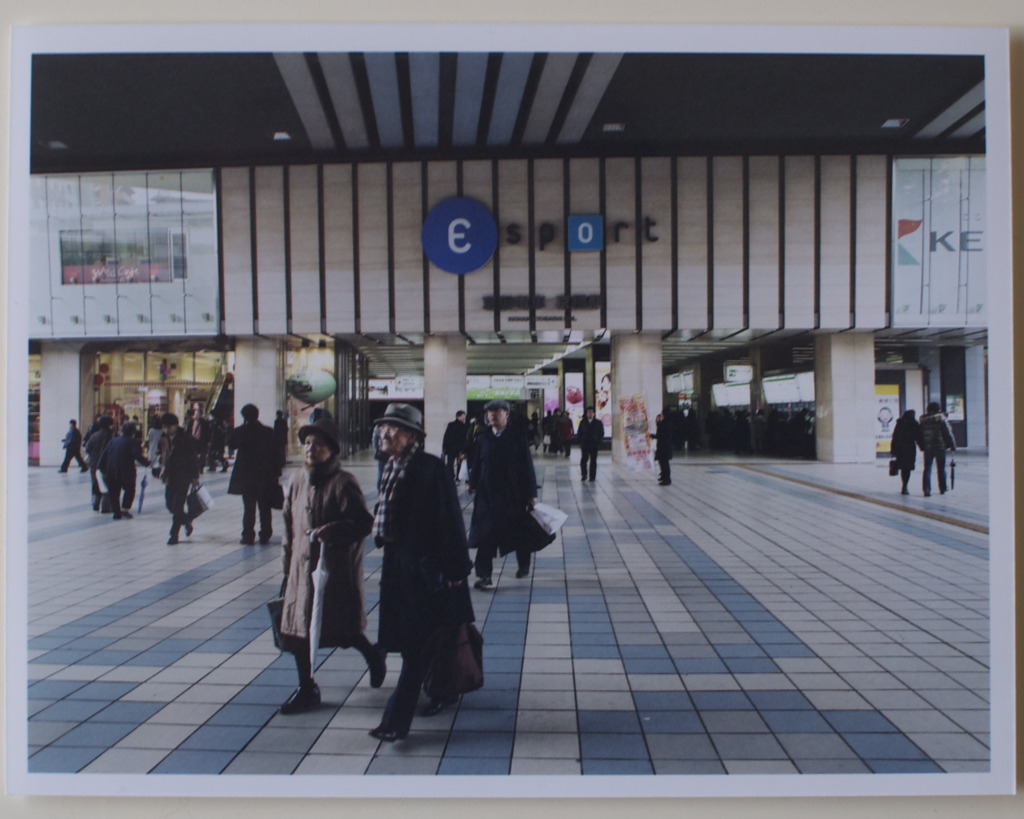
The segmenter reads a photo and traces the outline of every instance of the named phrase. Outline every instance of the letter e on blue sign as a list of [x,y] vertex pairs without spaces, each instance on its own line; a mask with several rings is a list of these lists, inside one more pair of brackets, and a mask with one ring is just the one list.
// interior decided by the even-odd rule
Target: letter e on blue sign
[[603,249],[603,217],[599,215],[575,215],[568,217],[567,233],[568,237],[568,250],[573,251],[599,251]]
[[424,251],[431,262],[443,271],[462,276],[478,269],[489,261],[497,245],[497,226],[489,211],[479,202],[466,198],[450,198],[439,203],[430,211],[422,227],[421,240]]

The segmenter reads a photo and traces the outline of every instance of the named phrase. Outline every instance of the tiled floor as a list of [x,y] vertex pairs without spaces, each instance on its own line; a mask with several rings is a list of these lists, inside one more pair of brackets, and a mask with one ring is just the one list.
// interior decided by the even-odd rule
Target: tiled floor
[[[514,580],[514,561],[504,568],[494,593],[472,592],[485,644],[486,686],[440,716],[416,719],[407,741],[386,745],[369,738],[396,677],[397,656],[382,690],[370,689],[362,659],[355,650],[322,652],[317,676],[325,703],[315,711],[286,718],[275,711],[296,684],[292,660],[273,649],[264,605],[280,585],[279,536],[267,547],[238,545],[241,499],[226,495],[226,474],[207,476],[218,506],[197,521],[195,534],[176,548],[164,545],[169,521],[159,486],[149,486],[141,515],[118,523],[90,511],[87,476],[29,469],[29,772],[264,774],[683,774],[985,771],[989,769],[987,460],[959,452],[956,490],[945,495],[900,497],[883,464],[862,466],[677,457],[671,488],[602,459],[597,482],[581,484],[575,463],[537,455],[541,498],[570,514],[560,539],[538,555],[531,579]],[[369,552],[367,590],[373,636],[380,554]],[[372,485],[376,465],[366,459],[349,464],[365,488]]]

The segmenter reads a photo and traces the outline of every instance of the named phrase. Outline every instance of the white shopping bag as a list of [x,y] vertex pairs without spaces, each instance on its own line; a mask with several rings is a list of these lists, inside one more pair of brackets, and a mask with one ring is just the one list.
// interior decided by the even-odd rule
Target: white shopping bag
[[460,481],[469,481],[468,466],[468,459],[462,459],[459,467],[457,479]]
[[548,534],[556,534],[567,520],[568,515],[564,512],[557,508],[543,503],[538,502],[532,507],[531,514],[534,518]]
[[97,486],[101,494],[109,494],[109,489],[105,480],[105,476],[101,470],[97,469],[94,473]]
[[206,511],[214,508],[214,500],[212,495],[204,485],[201,484],[196,487],[195,493],[198,499]]

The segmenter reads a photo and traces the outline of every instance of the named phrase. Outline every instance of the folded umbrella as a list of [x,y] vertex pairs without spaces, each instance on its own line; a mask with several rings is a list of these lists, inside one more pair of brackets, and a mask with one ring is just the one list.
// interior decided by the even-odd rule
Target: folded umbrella
[[143,501],[145,496],[145,492],[148,482],[147,478],[148,476],[144,474],[140,486],[140,490],[138,504],[138,513],[141,514],[143,505]]
[[952,490],[955,486],[955,470],[956,464],[955,460],[950,460],[950,489]]
[[311,575],[313,590],[313,597],[309,628],[310,656],[311,669],[315,669],[317,652],[322,631],[322,622],[324,599],[324,592],[329,574],[323,559],[323,544],[318,542],[315,537],[311,537],[311,549],[314,545],[318,546],[318,561]]

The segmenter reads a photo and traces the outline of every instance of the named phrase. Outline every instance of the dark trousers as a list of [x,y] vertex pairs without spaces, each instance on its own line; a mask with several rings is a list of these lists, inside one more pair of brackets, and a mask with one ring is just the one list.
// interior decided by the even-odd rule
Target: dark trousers
[[444,461],[446,467],[452,476],[454,480],[458,481],[458,468],[459,464],[458,459],[458,453],[444,453]]
[[[581,478],[586,479],[589,477],[590,482],[596,479],[598,447],[581,446],[581,455],[580,466]],[[588,461],[589,463],[589,472],[588,469]]]
[[122,515],[122,510],[126,511],[130,509],[134,501],[136,490],[135,482],[124,483],[114,480],[107,479],[108,493],[109,501],[114,519],[119,519]]
[[[475,575],[479,578],[491,578],[493,570],[493,564],[495,553],[493,548],[485,548],[481,546],[477,550],[476,557],[474,563]],[[525,550],[517,549],[515,552],[519,568],[529,568],[531,564],[532,554],[529,550]]]
[[60,468],[61,473],[67,471],[72,460],[76,460],[80,468],[84,471],[88,468],[82,456],[80,447],[68,448],[66,450],[66,454],[63,462]]
[[192,481],[184,482],[168,483],[165,490],[165,501],[167,509],[172,514],[171,536],[177,537],[181,527],[189,525],[192,519],[186,510],[186,500]]
[[901,487],[901,492],[906,494],[908,490],[907,489],[912,470],[910,469],[900,469]]
[[93,509],[97,511],[100,509],[100,504],[103,492],[100,490],[96,475],[98,470],[94,467],[90,465],[91,489],[91,500]]
[[564,457],[569,458],[571,454],[572,443],[571,439],[562,442],[562,447],[564,451]]
[[924,450],[924,466],[922,480],[924,494],[930,494],[931,484],[931,474],[933,461],[936,467],[938,486],[940,492],[945,492],[947,487],[946,480],[945,460],[946,454],[944,449],[936,450]]
[[259,538],[261,542],[268,541],[272,534],[272,508],[266,491],[259,491],[247,490],[242,493],[243,504],[242,539],[254,543],[256,536],[255,526],[257,510],[258,510],[260,523]]
[[395,689],[388,701],[380,724],[386,730],[394,731],[403,736],[409,731],[415,712],[426,671],[421,649],[417,647],[410,650],[401,651],[402,667]]
[[664,457],[656,457],[656,460],[659,467],[659,483],[667,484],[671,483],[671,458],[662,456]]

